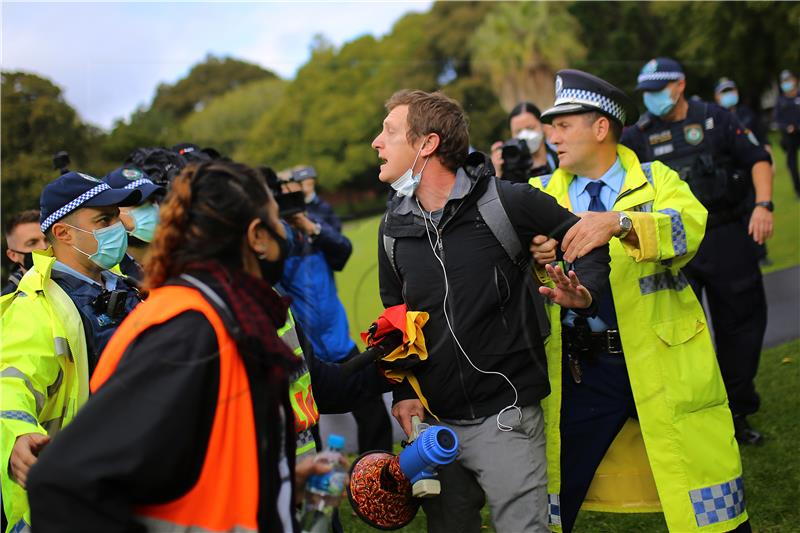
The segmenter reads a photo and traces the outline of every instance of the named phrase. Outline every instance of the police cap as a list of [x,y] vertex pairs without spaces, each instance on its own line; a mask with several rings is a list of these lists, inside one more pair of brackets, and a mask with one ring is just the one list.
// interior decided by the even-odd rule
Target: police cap
[[558,71],[556,76],[555,93],[555,101],[553,106],[542,113],[541,118],[542,122],[550,123],[556,115],[571,114],[577,114],[595,111],[600,112],[624,126],[633,125],[638,118],[638,111],[633,101],[620,89],[600,78],[582,71],[570,69]]
[[737,87],[734,81],[726,77],[721,77],[717,82],[715,86],[714,92],[719,93],[728,90],[736,90]]
[[637,78],[637,82],[636,91],[644,91],[649,92],[662,90],[668,83],[679,80],[684,79],[685,75],[681,66],[675,59],[661,57],[653,59],[646,63],[642,68]]
[[109,184],[112,188],[116,189],[139,190],[142,196],[141,201],[143,202],[149,199],[153,201],[152,195],[166,195],[166,188],[156,184],[140,169],[132,167],[121,167],[114,170],[103,177],[102,181]]
[[43,234],[55,223],[77,209],[88,207],[129,206],[138,204],[141,200],[141,192],[137,190],[114,189],[109,184],[89,175],[73,171],[62,175],[46,186],[43,191],[40,198],[40,227]]

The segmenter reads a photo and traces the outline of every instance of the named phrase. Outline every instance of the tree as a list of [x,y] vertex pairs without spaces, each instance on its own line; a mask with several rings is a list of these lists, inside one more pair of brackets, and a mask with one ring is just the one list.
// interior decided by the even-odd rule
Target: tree
[[260,117],[279,103],[288,82],[278,79],[268,78],[248,83],[214,98],[209,103],[202,111],[192,113],[184,120],[179,129],[179,140],[192,142],[204,147],[210,146],[227,155],[235,155],[242,146],[254,124]]
[[52,167],[52,156],[56,151],[67,150],[76,166],[85,162],[86,146],[90,139],[90,131],[79,119],[75,110],[64,101],[61,89],[47,79],[25,72],[3,72],[2,77],[2,127],[0,137],[2,156],[2,211],[6,217],[20,210],[37,208],[42,188],[58,174]]
[[714,81],[723,75],[735,80],[743,94],[750,97],[752,106],[760,107],[760,97],[776,84],[779,71],[800,64],[800,47],[796,46],[800,32],[800,4],[776,2],[712,2],[704,3],[683,2],[666,5],[656,4],[652,9],[663,16],[669,26],[681,28],[680,37],[674,53],[688,71],[688,92],[700,94],[706,98],[711,98]]
[[167,114],[177,120],[181,120],[193,111],[199,110],[209,103],[212,98],[253,81],[269,78],[274,79],[278,77],[274,73],[257,65],[228,57],[224,58],[219,58],[209,54],[205,61],[192,67],[188,75],[173,85],[161,84],[157,89],[151,108],[154,111]]
[[553,100],[555,72],[572,64],[584,57],[587,51],[577,38],[580,28],[576,19],[568,12],[566,4],[543,2],[496,3],[476,31],[470,43],[473,70],[487,74],[495,92],[505,110],[509,110],[519,101],[528,100],[543,108],[551,105]]

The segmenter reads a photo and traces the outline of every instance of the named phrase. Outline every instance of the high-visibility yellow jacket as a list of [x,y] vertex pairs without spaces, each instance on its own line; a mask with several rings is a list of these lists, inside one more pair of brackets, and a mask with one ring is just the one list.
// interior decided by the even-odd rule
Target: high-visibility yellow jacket
[[[634,152],[620,145],[617,153],[626,172],[625,182],[612,209],[628,213],[640,243],[635,247],[614,237],[610,243],[611,267],[610,280],[624,355],[639,419],[638,425],[631,419],[610,448],[598,470],[583,508],[621,512],[654,511],[660,502],[670,532],[729,531],[747,519],[744,503],[741,463],[726,394],[701,305],[680,270],[695,254],[704,234],[707,212],[674,171],[661,163],[640,164]],[[557,511],[560,486],[561,330],[560,307],[552,305],[550,309],[552,332],[546,342],[552,394],[543,401],[546,415],[547,447],[551,522],[557,527],[560,521]],[[531,184],[556,198],[561,205],[571,210],[568,187],[575,176],[560,168],[554,174],[531,179]],[[647,487],[654,479],[657,496],[647,497]]]
[[22,487],[9,477],[9,459],[17,437],[23,434],[36,433],[52,436],[71,420],[88,398],[89,392],[87,348],[83,325],[78,310],[68,295],[49,277],[55,259],[50,250],[33,253],[34,266],[23,277],[16,291],[0,299],[0,460],[0,480],[3,504],[10,531],[25,530],[20,522],[30,525],[30,514],[26,494]]
[[315,442],[311,428],[319,422],[319,412],[314,399],[310,374],[297,333],[294,316],[289,309],[286,322],[278,331],[278,336],[303,363],[289,379],[289,393],[294,415],[297,438],[296,455],[299,456],[309,452],[315,451]]

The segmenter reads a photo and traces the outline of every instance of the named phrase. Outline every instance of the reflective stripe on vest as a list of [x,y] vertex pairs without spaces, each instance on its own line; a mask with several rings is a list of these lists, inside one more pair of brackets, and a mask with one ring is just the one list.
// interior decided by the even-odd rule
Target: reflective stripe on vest
[[310,375],[298,337],[293,316],[290,309],[288,313],[286,324],[278,330],[278,335],[296,356],[301,359],[303,365],[290,376],[290,398],[295,420],[295,427],[297,434],[297,443],[296,452],[298,456],[314,449],[315,445],[311,428],[318,424],[319,414],[313,395]]
[[140,507],[135,511],[155,531],[195,531],[236,532],[257,530],[259,482],[256,432],[248,376],[235,344],[217,313],[196,289],[179,286],[166,286],[151,291],[148,299],[137,307],[120,326],[106,348],[91,379],[92,392],[96,392],[114,372],[125,350],[138,335],[150,327],[164,323],[186,311],[200,311],[214,328],[219,348],[220,369],[218,399],[203,466],[195,485],[184,495],[168,503]]

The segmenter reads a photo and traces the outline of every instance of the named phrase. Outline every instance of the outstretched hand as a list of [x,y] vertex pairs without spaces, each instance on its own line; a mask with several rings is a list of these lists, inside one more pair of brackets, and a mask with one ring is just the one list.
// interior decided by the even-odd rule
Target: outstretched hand
[[585,287],[581,285],[577,275],[573,270],[566,275],[559,265],[555,267],[548,264],[545,268],[550,278],[556,284],[555,289],[543,286],[538,289],[540,293],[555,303],[566,308],[575,308],[579,309],[588,308],[592,302],[592,297],[590,292]]

